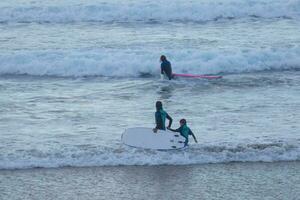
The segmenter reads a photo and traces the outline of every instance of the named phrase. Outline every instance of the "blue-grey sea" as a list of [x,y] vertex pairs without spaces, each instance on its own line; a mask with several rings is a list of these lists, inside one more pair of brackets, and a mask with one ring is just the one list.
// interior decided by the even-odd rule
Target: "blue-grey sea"
[[[125,0],[1,0],[0,5],[0,199],[134,199],[299,199],[300,142],[300,0]],[[174,120],[172,127],[177,129],[179,119],[185,118],[198,139],[199,143],[190,142],[190,147],[183,150],[159,151],[128,147],[121,143],[121,136],[126,127],[154,127],[155,103],[158,99],[162,101],[165,109]],[[160,79],[160,66],[159,57],[163,54],[167,56],[175,73],[222,75],[222,79],[211,80],[203,79],[179,78],[169,81]]]

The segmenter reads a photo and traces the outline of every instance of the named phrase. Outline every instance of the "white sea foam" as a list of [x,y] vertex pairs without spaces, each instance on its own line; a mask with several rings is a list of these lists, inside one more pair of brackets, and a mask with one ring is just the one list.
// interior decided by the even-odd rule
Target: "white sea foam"
[[[159,64],[158,59],[160,55],[152,52],[141,52],[117,50],[104,50],[100,49],[98,50],[78,51],[19,51],[12,53],[0,53],[0,75],[10,74],[15,75],[25,74],[27,75],[72,77],[91,76],[126,77],[137,77],[144,74],[153,75],[159,74]],[[200,52],[196,49],[184,50],[176,50],[166,54],[172,63],[174,72],[179,73],[209,74],[230,73],[240,73],[271,70],[288,70],[300,68],[300,48],[291,48],[289,49],[270,49],[233,51],[229,52],[213,51]]]
[[164,0],[148,1],[147,0],[132,2],[118,2],[114,1],[110,2],[87,2],[68,4],[19,4],[16,6],[6,5],[0,7],[0,22],[57,22],[61,23],[94,21],[101,22],[110,22],[115,21],[120,22],[153,21],[159,22],[174,21],[186,22],[187,21],[206,21],[222,19],[243,18],[247,17],[270,18],[276,18],[280,17],[287,18],[299,18],[300,14],[300,0],[252,0],[206,1],[199,1],[193,0],[189,1],[175,0]]
[[275,142],[270,142],[239,144],[228,143],[218,144],[202,144],[194,145],[187,149],[181,150],[159,151],[138,149],[124,146],[110,147],[94,147],[90,149],[84,149],[69,148],[50,150],[49,152],[35,149],[24,150],[20,151],[12,152],[6,155],[2,154],[0,158],[0,169],[17,169],[41,167],[46,168],[70,166],[78,167],[97,166],[139,165],[183,165],[196,164],[217,163],[240,162],[265,162],[288,161],[296,161],[300,160],[300,152],[299,143],[292,141],[288,142],[279,141]]

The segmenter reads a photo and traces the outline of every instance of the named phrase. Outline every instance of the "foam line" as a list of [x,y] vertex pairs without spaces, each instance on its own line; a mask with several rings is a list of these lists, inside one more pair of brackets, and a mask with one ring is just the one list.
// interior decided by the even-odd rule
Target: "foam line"
[[116,145],[110,148],[97,146],[90,149],[77,149],[74,147],[59,149],[45,150],[33,149],[11,152],[7,154],[2,154],[0,158],[0,169],[15,169],[34,168],[38,167],[47,168],[71,166],[76,167],[103,166],[136,165],[182,165],[197,164],[218,163],[241,162],[266,162],[289,161],[300,161],[300,144],[293,141],[278,142],[274,141],[273,142],[249,143],[241,143],[237,144],[231,143],[200,144],[194,145],[189,148],[182,150],[161,151],[137,149],[125,146]]
[[[26,75],[70,77],[93,76],[122,77],[138,77],[144,74],[158,75],[160,63],[158,62],[159,54],[153,53],[155,51],[143,52],[144,53],[131,51],[98,49],[94,50],[81,51],[77,50],[63,51],[23,51],[0,53],[0,75],[10,74],[15,75],[26,74]],[[234,50],[225,52],[219,51],[200,52],[196,49],[176,50],[167,55],[172,63],[174,72],[179,73],[201,74],[238,73],[252,72],[270,70],[288,70],[300,68],[300,48],[292,48],[284,49]]]

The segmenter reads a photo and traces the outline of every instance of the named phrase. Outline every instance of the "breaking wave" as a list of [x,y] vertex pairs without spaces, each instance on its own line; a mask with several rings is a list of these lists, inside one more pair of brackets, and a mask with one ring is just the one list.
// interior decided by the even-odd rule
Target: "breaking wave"
[[[121,77],[138,77],[145,74],[153,76],[159,74],[159,64],[158,59],[160,55],[152,52],[148,52],[98,49],[99,50],[91,50],[81,51],[77,50],[67,51],[19,51],[11,53],[0,53],[0,75],[25,75],[48,76],[71,77],[94,76]],[[253,72],[271,70],[290,70],[294,69],[298,70],[300,67],[300,48],[291,48],[287,49],[276,49],[244,50],[226,52],[216,51],[199,52],[197,49],[183,50],[175,50],[166,54],[172,63],[174,72],[179,73],[208,74],[217,74]]]
[[297,0],[247,0],[230,0],[225,2],[219,1],[199,1],[193,0],[189,1],[175,0],[164,0],[150,1],[144,0],[133,2],[120,2],[112,1],[108,3],[104,2],[99,2],[64,4],[20,4],[17,6],[10,6],[10,4],[0,7],[0,22],[20,22],[57,23],[90,22],[160,22],[160,23],[173,21],[174,22],[201,22],[224,19],[257,18],[299,18],[300,14],[300,2]]
[[104,166],[135,165],[181,165],[198,164],[217,163],[240,162],[265,162],[288,161],[296,161],[300,160],[300,150],[299,141],[292,141],[288,142],[280,141],[267,142],[246,144],[221,143],[219,144],[205,144],[192,145],[189,149],[180,150],[160,151],[140,149],[133,148],[121,145],[117,145],[117,147],[101,147],[77,148],[73,147],[46,151],[33,149],[11,152],[6,155],[2,154],[0,157],[0,169],[18,169],[42,167],[43,168],[64,167],[68,166],[77,167]]

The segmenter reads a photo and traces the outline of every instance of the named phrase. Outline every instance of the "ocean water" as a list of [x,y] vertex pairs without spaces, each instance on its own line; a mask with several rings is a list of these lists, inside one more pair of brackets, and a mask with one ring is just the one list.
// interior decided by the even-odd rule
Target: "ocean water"
[[147,199],[151,200],[162,199],[186,199],[190,200],[197,199],[201,200],[220,199],[224,199],[228,200],[235,199],[260,200],[263,199],[272,200],[276,199],[287,200],[295,200],[299,199],[300,191],[299,178],[300,180],[299,166],[299,162],[277,162],[275,163],[237,163],[171,166],[128,166],[118,167],[114,166],[104,167],[87,167],[81,168],[75,167],[43,169],[9,170],[0,170],[0,175],[4,184],[0,185],[2,199],[20,199],[20,197],[25,200],[40,199],[56,199],[60,200],[77,199],[91,200],[96,199],[130,199],[134,200]]
[[[133,165],[182,165],[214,163],[300,161],[300,2],[296,0],[250,0],[184,1],[178,0],[150,1],[146,0],[106,1],[79,0],[79,1],[1,0],[0,8],[0,169],[5,170],[12,169],[78,167]],[[138,149],[125,146],[120,142],[121,135],[125,128],[139,126],[154,127],[155,100],[163,101],[165,109],[174,119],[173,127],[177,127],[180,118],[185,118],[198,139],[198,144],[191,143],[190,148],[178,151],[158,151]],[[213,80],[191,79],[178,79],[170,81],[159,81],[159,56],[164,53],[171,62],[175,72],[184,73],[222,75],[223,79]]]

